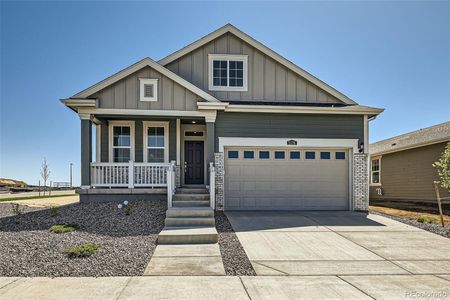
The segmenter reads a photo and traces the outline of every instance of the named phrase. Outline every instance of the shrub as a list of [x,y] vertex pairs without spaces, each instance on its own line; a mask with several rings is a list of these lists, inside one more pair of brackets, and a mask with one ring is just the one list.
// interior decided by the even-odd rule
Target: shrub
[[74,258],[87,257],[93,254],[97,251],[98,247],[97,245],[91,243],[87,243],[74,247],[68,248],[64,250],[64,253],[68,255],[69,258]]
[[23,207],[22,209],[20,205],[16,203],[12,203],[12,210],[13,214],[17,215],[21,215],[23,212]]
[[417,218],[417,221],[421,223],[431,223],[433,224],[438,222],[436,218],[425,216],[419,216],[421,217]]
[[49,231],[56,233],[64,233],[71,232],[77,229],[79,225],[75,224],[65,224],[67,225],[61,224],[57,224],[59,225],[54,225],[49,228]]
[[129,204],[124,207],[124,211],[125,215],[130,215],[132,210],[131,209],[131,205]]
[[52,206],[50,209],[50,213],[52,217],[54,217],[58,216],[59,212],[59,208],[55,206]]

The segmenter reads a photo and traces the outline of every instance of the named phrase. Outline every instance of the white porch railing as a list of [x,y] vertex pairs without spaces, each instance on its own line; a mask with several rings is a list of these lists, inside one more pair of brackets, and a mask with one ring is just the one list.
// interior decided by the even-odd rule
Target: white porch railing
[[171,164],[169,163],[136,163],[131,161],[128,163],[91,163],[91,186],[96,187],[126,187],[130,188],[139,187],[167,187],[167,172]]
[[212,162],[211,161],[209,166],[210,178],[210,184],[209,188],[210,196],[210,207],[213,209],[215,209],[215,168]]

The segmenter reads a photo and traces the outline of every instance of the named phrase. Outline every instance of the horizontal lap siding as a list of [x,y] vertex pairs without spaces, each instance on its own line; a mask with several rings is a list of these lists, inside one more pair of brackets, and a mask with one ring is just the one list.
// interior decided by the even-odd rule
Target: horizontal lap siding
[[[373,199],[388,199],[397,198],[405,200],[435,200],[435,194],[433,182],[438,179],[437,171],[432,165],[440,156],[444,149],[446,143],[441,143],[432,145],[384,155],[381,157],[381,181],[384,194],[381,196],[377,195],[375,186],[370,187],[370,197]],[[450,195],[441,190],[442,197]]]
[[218,149],[218,137],[245,137],[268,138],[329,138],[358,139],[363,140],[364,130],[363,117],[351,115],[318,115],[296,114],[245,113],[227,113],[219,112],[216,121],[216,152]]

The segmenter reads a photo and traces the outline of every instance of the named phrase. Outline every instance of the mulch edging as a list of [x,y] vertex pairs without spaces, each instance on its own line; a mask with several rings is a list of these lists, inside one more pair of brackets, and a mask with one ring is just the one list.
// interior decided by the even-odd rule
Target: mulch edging
[[391,215],[379,212],[374,211],[370,211],[371,214],[380,215],[406,224],[412,226],[431,232],[442,236],[448,238],[450,238],[450,227],[442,227],[442,224],[421,223],[417,221],[409,219],[409,218]]
[[256,273],[230,223],[224,212],[216,211],[215,213],[216,227],[218,234],[218,241],[226,274],[228,276],[256,276]]

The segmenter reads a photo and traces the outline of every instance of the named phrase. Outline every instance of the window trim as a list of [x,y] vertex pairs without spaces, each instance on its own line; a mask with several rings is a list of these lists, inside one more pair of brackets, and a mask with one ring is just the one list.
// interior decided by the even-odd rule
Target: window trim
[[151,127],[163,127],[164,129],[164,163],[169,163],[169,122],[143,121],[143,162],[148,163],[148,149],[163,149],[159,147],[157,148],[151,147],[153,148],[149,148],[148,143],[148,128]]
[[109,121],[108,123],[109,147],[109,162],[111,163],[115,163],[113,157],[113,148],[114,150],[113,143],[113,128],[116,127],[121,127],[125,126],[130,127],[130,160],[135,161],[135,122],[133,121]]
[[[149,102],[157,102],[158,100],[158,79],[148,78],[139,78],[140,84],[140,101]],[[153,85],[153,97],[145,97],[145,85]]]
[[[208,68],[208,83],[210,91],[237,91],[244,92],[248,91],[248,55],[242,55],[220,54],[208,54],[209,67]],[[227,71],[228,69],[227,78],[227,86],[213,86],[213,60],[227,60]],[[229,87],[229,60],[234,61],[243,61],[243,87]]]
[[[370,186],[381,186],[381,167],[382,169],[381,162],[381,156],[377,156],[379,157],[371,157],[370,160],[370,166],[369,164],[370,172]],[[379,171],[372,171],[372,163],[374,160],[378,160]],[[378,172],[379,183],[374,183],[373,180],[373,172]]]

